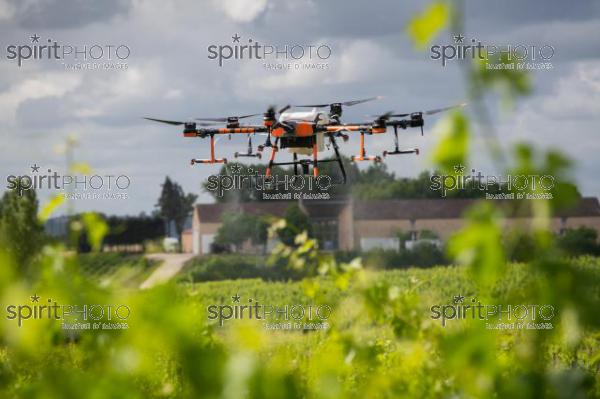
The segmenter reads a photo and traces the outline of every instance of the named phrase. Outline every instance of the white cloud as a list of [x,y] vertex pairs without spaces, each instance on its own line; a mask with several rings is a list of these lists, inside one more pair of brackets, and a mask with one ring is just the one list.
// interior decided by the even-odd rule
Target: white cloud
[[0,0],[0,20],[8,20],[14,16],[16,10],[15,9],[14,5],[10,4],[7,0]]
[[82,118],[99,116],[107,114],[112,110],[116,111],[118,106],[122,106],[149,96],[158,96],[161,92],[161,85],[162,81],[159,78],[159,69],[149,64],[142,67],[131,67],[125,71],[118,72],[109,74],[105,77],[101,75],[93,75],[94,77],[85,82],[85,87],[70,99],[72,102],[73,115]]
[[[399,61],[392,52],[372,40],[352,40],[337,47],[326,40],[321,40],[314,46],[327,45],[332,48],[332,54],[328,60],[305,60],[300,64],[327,64],[329,68],[322,70],[318,69],[300,70],[294,68],[285,70],[266,70],[261,64],[253,63],[246,63],[238,79],[239,83],[238,87],[242,87],[242,91],[249,89],[256,89],[279,90],[283,88],[291,88],[308,87],[316,85],[346,84],[356,82],[365,82],[378,78],[387,73],[391,65]],[[285,64],[284,60],[273,60],[272,62],[278,64]]]
[[217,4],[225,13],[228,17],[237,22],[250,22],[259,16],[267,7],[267,0],[254,0],[250,1],[246,0],[220,0]]
[[593,60],[591,61],[582,61],[574,63],[569,73],[559,79],[550,93],[543,95],[540,101],[531,105],[531,111],[543,113],[547,117],[554,119],[589,118],[596,118],[600,113],[600,60]]
[[81,82],[81,76],[73,74],[68,75],[56,73],[44,73],[35,78],[27,78],[9,87],[7,91],[0,93],[0,118],[4,123],[13,124],[15,121],[16,112],[19,106],[27,100],[38,99],[46,97],[61,97],[78,86]]

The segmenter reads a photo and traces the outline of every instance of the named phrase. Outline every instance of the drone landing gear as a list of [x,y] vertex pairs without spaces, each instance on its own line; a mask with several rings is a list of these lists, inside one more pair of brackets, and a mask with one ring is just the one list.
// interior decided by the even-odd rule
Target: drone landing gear
[[215,158],[215,145],[214,134],[210,134],[210,158],[208,159],[192,159],[191,161],[191,165],[198,164],[196,163],[203,164],[211,164],[220,163],[227,164],[227,159],[225,158],[220,158],[222,159]]
[[395,146],[394,150],[390,151],[384,151],[383,153],[383,157],[385,157],[389,155],[393,155],[408,154],[414,153],[419,156],[419,149],[417,148],[404,150],[400,150],[399,147],[398,135],[397,126],[394,126],[394,140]]
[[271,176],[271,170],[274,165],[283,166],[293,166],[294,174],[295,176],[299,176],[300,168],[303,175],[310,175],[310,168],[312,165],[312,174],[316,179],[319,175],[319,163],[332,162],[336,162],[339,164],[342,175],[342,181],[333,181],[332,184],[346,184],[346,172],[339,152],[339,148],[332,134],[329,134],[335,153],[335,159],[318,159],[318,147],[316,141],[313,143],[312,150],[312,158],[298,160],[298,153],[293,153],[293,162],[274,162],[275,155],[278,150],[278,137],[276,140],[272,150],[269,164],[267,168],[266,175],[267,177]]
[[350,158],[352,162],[359,161],[372,161],[376,163],[378,163],[382,162],[382,157],[380,156],[367,156],[366,153],[364,139],[365,132],[360,132],[360,154],[357,156],[351,156],[351,158]]
[[248,148],[246,153],[243,153],[235,152],[234,155],[235,158],[242,157],[255,157],[259,159],[263,156],[259,153],[254,153],[253,150],[252,144],[252,140],[250,135],[248,135]]
[[[343,163],[342,159],[339,152],[339,146],[338,146],[333,133],[329,134],[330,141],[333,147],[335,155],[335,161],[337,161],[342,175],[342,179],[341,184],[345,184],[347,180],[346,173]],[[342,136],[344,140],[347,140],[347,136]]]

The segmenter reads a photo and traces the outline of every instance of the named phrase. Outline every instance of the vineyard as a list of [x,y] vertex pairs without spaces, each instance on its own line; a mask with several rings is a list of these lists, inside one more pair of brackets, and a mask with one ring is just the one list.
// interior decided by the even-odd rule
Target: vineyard
[[154,270],[156,263],[140,255],[131,255],[119,253],[92,253],[79,255],[78,260],[80,267],[81,273],[92,281],[97,283],[103,286],[112,285],[130,288],[137,288],[142,281]]
[[[78,279],[79,261],[66,257],[58,270],[50,259],[40,265],[47,272],[37,285],[26,290],[21,285],[8,283],[14,277],[3,267],[2,293],[14,303],[30,303],[28,296],[35,292],[63,303],[98,303],[125,304],[132,310],[127,329],[66,333],[54,319],[26,320],[19,331],[9,319],[2,322],[2,397],[36,397],[63,398],[96,397],[165,398],[189,397],[226,398],[302,398],[491,397],[493,391],[500,397],[593,397],[599,395],[597,314],[599,300],[600,258],[585,257],[574,259],[555,270],[540,270],[531,264],[508,264],[500,277],[486,288],[480,284],[469,267],[457,266],[385,271],[363,270],[359,261],[335,265],[329,262],[327,271],[295,282],[266,282],[258,278],[196,283],[180,281],[145,291],[100,288],[97,273],[90,273],[91,264],[118,264],[118,259],[103,253],[82,261],[84,276]],[[227,319],[222,327],[208,317],[208,306],[233,305],[238,295],[245,304],[249,300],[279,306],[327,304],[333,310],[326,330],[273,331],[265,329],[264,322],[254,319]],[[485,328],[495,320],[453,319],[443,322],[433,317],[432,306],[455,306],[458,297],[488,304],[553,304],[556,310],[550,330],[510,329],[502,331]],[[549,272],[562,297],[558,298],[548,291]],[[59,388],[54,382],[59,375],[62,383]],[[323,266],[329,261],[325,258],[317,260]]]

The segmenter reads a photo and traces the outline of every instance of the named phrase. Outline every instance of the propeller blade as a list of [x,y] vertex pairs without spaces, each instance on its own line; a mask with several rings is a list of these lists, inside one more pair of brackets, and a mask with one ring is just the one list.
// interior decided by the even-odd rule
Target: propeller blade
[[236,118],[240,119],[243,119],[256,116],[262,115],[262,113],[253,113],[255,114],[251,114],[243,115]]
[[294,105],[295,107],[312,108],[321,108],[329,106],[330,104],[326,103],[328,104],[312,104],[298,105]]
[[[370,101],[382,99],[384,97],[382,96],[375,96],[377,97],[365,98],[367,99],[354,100],[342,102],[338,103],[346,106],[351,106]],[[295,107],[314,108],[319,108],[331,106],[333,104],[339,104],[337,103],[325,103],[323,104],[311,104],[299,105],[295,105]]]
[[431,115],[449,110],[454,108],[458,108],[463,107],[467,105],[467,103],[459,103],[461,104],[457,104],[450,106],[426,111],[422,112],[426,115]]
[[[385,113],[378,115],[366,115],[367,117],[377,119],[387,120],[391,117],[395,117],[402,114],[397,114],[393,114],[393,111],[389,111]],[[404,115],[409,115],[407,114],[403,114]]]
[[342,105],[349,106],[351,106],[375,100],[378,100],[383,98],[383,96],[375,96],[377,97],[365,98],[367,99],[354,100],[350,101],[342,102]]
[[285,106],[278,111],[279,114],[283,113],[292,107],[291,106],[290,104],[289,104]]
[[197,120],[201,121],[218,122],[227,122],[228,118],[226,117],[222,117],[218,118],[194,118]]
[[254,114],[250,114],[239,116],[222,117],[214,118],[195,118],[196,120],[214,122],[227,122],[231,119],[242,119],[251,117],[261,115],[260,113],[256,113]]
[[144,119],[157,122],[164,123],[177,126],[185,124],[187,122],[176,121],[166,120],[144,117]]
[[[418,111],[418,113],[421,113],[425,115],[431,115],[449,110],[455,108],[463,107],[467,105],[467,103],[459,103],[461,104],[456,104],[451,106],[435,109],[424,111]],[[388,117],[405,117],[411,115],[411,113],[390,113],[392,112],[388,113]]]

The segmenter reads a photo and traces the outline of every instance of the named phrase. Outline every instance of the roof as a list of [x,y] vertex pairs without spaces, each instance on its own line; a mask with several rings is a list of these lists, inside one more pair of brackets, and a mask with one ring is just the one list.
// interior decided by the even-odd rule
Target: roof
[[200,222],[205,223],[220,223],[222,215],[229,212],[237,212],[248,213],[258,215],[269,215],[283,217],[285,214],[289,206],[294,203],[290,201],[261,201],[257,202],[233,203],[196,204],[196,210],[199,215]]
[[[461,217],[469,207],[479,200],[473,199],[447,199],[423,199],[389,200],[357,201],[354,205],[354,218],[360,220],[389,220],[406,219],[410,220],[425,219],[455,219]],[[584,197],[574,207],[556,212],[557,217],[600,217],[600,205],[596,197]],[[510,217],[528,217],[531,213],[529,207],[516,209],[513,205],[522,204],[530,204],[526,202],[507,200],[491,200],[495,204],[506,209]]]
[[583,197],[575,207],[561,211],[557,212],[558,216],[565,217],[600,217],[600,204],[597,197]]
[[301,205],[310,218],[317,219],[326,219],[337,218],[344,208],[348,205],[349,201],[323,200],[311,200],[309,201],[303,201]]
[[354,215],[355,219],[364,220],[385,220],[408,219],[435,219],[458,218],[463,214],[465,210],[475,202],[475,200],[465,199],[407,199],[405,200],[382,200],[360,201],[355,202],[354,209]]
[[[418,199],[357,201],[353,203],[354,219],[359,220],[388,220],[447,219],[456,219],[462,217],[466,210],[478,200],[472,199]],[[263,201],[259,202],[198,204],[196,208],[202,223],[220,223],[222,214],[228,212],[241,212],[259,215],[269,215],[283,217],[290,205],[294,204],[294,201]],[[351,202],[339,201],[306,201],[301,204],[311,218],[334,218]],[[596,197],[586,197],[581,199],[575,207],[557,212],[557,217],[600,217],[600,203]],[[510,200],[493,200],[495,204],[507,209],[511,217],[527,217],[530,213],[529,207],[518,209],[513,208],[513,205],[524,203]]]

